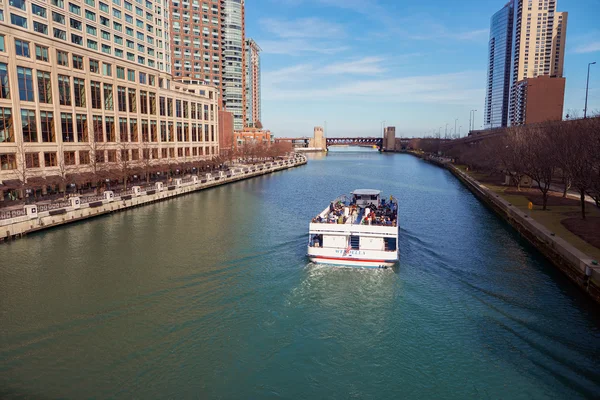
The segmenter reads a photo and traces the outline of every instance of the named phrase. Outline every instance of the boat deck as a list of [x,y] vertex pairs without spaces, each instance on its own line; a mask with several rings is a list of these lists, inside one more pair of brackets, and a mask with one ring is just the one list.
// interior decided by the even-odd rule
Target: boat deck
[[330,204],[330,206],[312,220],[313,223],[343,224],[350,225],[367,225],[397,227],[398,204],[397,200],[392,197],[388,200],[382,199],[376,204],[372,203],[365,207],[358,206],[353,202],[342,196]]

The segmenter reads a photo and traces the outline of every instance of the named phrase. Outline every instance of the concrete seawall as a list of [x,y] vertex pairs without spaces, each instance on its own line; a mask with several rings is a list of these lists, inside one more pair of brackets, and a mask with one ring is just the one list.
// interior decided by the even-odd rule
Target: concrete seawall
[[83,220],[165,200],[190,193],[279,171],[303,165],[307,162],[305,157],[298,158],[276,162],[260,164],[246,168],[234,167],[231,171],[205,179],[198,177],[194,177],[185,182],[178,180],[170,186],[157,185],[156,189],[144,191],[134,191],[130,194],[119,197],[108,196],[93,202],[83,203],[77,197],[76,202],[72,200],[63,207],[37,213],[39,205],[25,205],[25,214],[14,218],[0,220],[0,243],[22,237],[26,234]]
[[593,264],[594,259],[583,253],[542,225],[531,218],[521,210],[451,164],[439,158],[429,158],[420,154],[410,153],[431,163],[447,169],[480,200],[515,229],[553,264],[595,301],[600,304],[600,266]]

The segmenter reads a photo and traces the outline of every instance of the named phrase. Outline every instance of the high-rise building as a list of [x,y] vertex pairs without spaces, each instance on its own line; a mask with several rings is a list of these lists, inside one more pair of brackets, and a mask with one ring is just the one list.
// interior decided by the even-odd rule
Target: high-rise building
[[513,11],[513,3],[509,2],[499,11],[492,17],[491,22],[488,58],[488,77],[486,91],[486,99],[484,113],[484,122],[486,126],[492,128],[496,127],[507,126],[510,88],[510,73],[512,49]]
[[[567,12],[556,12],[556,0],[511,0],[498,12],[492,17],[491,24],[488,58],[488,71],[484,123],[487,128],[502,127],[562,118],[562,107],[542,107],[550,100],[554,105],[563,104],[564,88],[563,70],[567,17]],[[540,93],[561,97],[555,99],[539,98]],[[539,77],[549,77],[553,80],[543,79],[535,83],[531,81]],[[537,90],[528,94],[528,88],[536,86]],[[535,115],[535,119],[528,118],[528,113]]]
[[246,79],[246,125],[251,127],[255,126],[257,122],[261,121],[261,83],[260,54],[261,49],[253,39],[246,39],[246,65],[245,69]]
[[234,118],[234,130],[242,130],[245,124],[246,102],[245,77],[245,0],[224,0],[224,9],[225,19],[223,24],[224,36],[223,56],[224,60],[223,79],[223,97],[226,110],[232,113]]
[[204,82],[222,89],[223,82],[222,75],[224,62],[222,53],[224,38],[223,24],[225,16],[221,0],[191,0],[191,2],[184,0],[174,0],[170,1],[171,25],[172,69],[174,78],[184,82]]
[[218,154],[218,116],[219,94],[215,87],[174,82],[170,69],[170,23],[167,2],[160,0],[114,0],[110,2],[97,0],[30,0],[13,0],[0,3],[0,181],[18,180],[24,182],[32,178],[62,178],[94,172],[99,168],[104,171],[149,168],[160,171],[162,166],[206,159]]

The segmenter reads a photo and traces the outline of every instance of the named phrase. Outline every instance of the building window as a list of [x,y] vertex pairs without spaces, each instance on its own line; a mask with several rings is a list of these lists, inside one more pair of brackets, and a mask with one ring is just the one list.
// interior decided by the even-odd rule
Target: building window
[[71,37],[71,42],[74,44],[78,45],[83,46],[83,37],[82,37],[78,35],[72,34]]
[[33,21],[33,30],[38,33],[40,33],[46,35],[48,34],[48,26],[45,24],[35,21]]
[[131,142],[138,142],[138,131],[137,120],[135,119],[130,119],[129,127],[129,131],[130,137]]
[[73,54],[72,57],[73,68],[75,69],[82,70],[84,69],[83,61],[83,57],[78,55]]
[[75,153],[74,151],[65,151],[64,153],[63,151],[63,156],[64,164],[67,165],[74,165],[76,164]]
[[97,142],[104,142],[104,135],[102,121],[102,116],[97,115],[93,115],[93,129],[94,141]]
[[99,6],[100,10],[106,13],[109,13],[109,6],[106,4],[102,2],[99,2]]
[[89,62],[90,68],[90,72],[95,73],[99,73],[99,62],[96,60],[94,60],[90,59]]
[[25,156],[26,164],[26,168],[39,168],[40,164],[39,153],[26,153]]
[[15,154],[0,154],[0,170],[12,170],[16,169],[16,158]]
[[117,161],[116,152],[116,150],[109,150],[107,151],[108,155],[108,162],[113,162],[113,163]]
[[87,115],[83,114],[76,114],[76,122],[77,134],[78,142],[82,143],[83,142],[88,142],[88,134]]
[[65,66],[68,67],[68,54],[69,53],[58,50],[57,51],[56,53],[57,57],[57,64],[61,66]]
[[57,166],[57,159],[56,152],[45,152],[44,155],[44,166],[47,167],[53,167]]
[[42,142],[55,142],[55,134],[53,116],[53,112],[41,111],[40,114],[41,130]]
[[108,77],[112,76],[112,65],[107,63],[103,63],[102,66],[103,75]]
[[8,76],[7,64],[3,63],[0,63],[0,98],[3,99],[9,99],[10,97],[9,79]]
[[45,18],[47,17],[47,13],[46,8],[40,6],[32,3],[32,12],[33,14],[43,18]]
[[[97,36],[97,28],[93,26],[89,25],[86,25],[86,31],[88,34],[89,35]],[[90,47],[89,44],[89,39],[88,42],[88,47]],[[96,48],[94,49],[97,49],[97,45],[96,43]]]
[[15,47],[16,55],[29,58],[30,56],[30,43],[26,41],[18,40],[20,39],[15,39]]
[[140,113],[143,114],[148,114],[147,99],[147,92],[145,91],[140,91]]
[[87,47],[90,49],[96,50],[98,49],[97,42],[89,39],[87,41]]
[[125,79],[125,69],[122,67],[118,67],[117,65],[116,69],[117,73],[117,78],[120,79]]
[[18,83],[19,88],[20,100],[25,101],[35,101],[33,85],[32,73],[32,69],[29,68],[17,67]]
[[13,127],[13,121],[12,117],[11,108],[5,107],[0,107],[0,143],[14,142]]
[[95,13],[91,11],[86,9],[85,11],[85,15],[86,19],[90,20],[95,22],[96,20],[96,15]]
[[113,86],[110,84],[103,83],[104,93],[104,109],[107,110],[112,110],[114,109],[113,100]]
[[66,32],[62,30],[55,28],[54,27],[53,34],[54,38],[60,39],[62,40],[66,40]]
[[80,6],[78,6],[72,3],[69,3],[69,11],[72,13],[79,15],[81,15],[81,10]]
[[65,105],[70,106],[71,104],[70,77],[68,76],[58,75],[59,100],[60,105]]
[[43,46],[35,45],[36,59],[36,60],[41,61],[48,62],[49,60],[48,52],[48,48]]
[[44,103],[48,104],[52,103],[52,88],[51,75],[49,72],[41,71],[37,71],[38,96],[40,103]]
[[147,83],[146,74],[147,73],[139,72],[139,83],[141,84],[145,84]]
[[102,45],[102,52],[107,54],[111,54],[111,46],[103,44]]
[[70,27],[77,30],[82,31],[82,26],[83,26],[81,21],[71,18],[70,21]]
[[134,89],[129,88],[128,91],[128,96],[129,112],[136,112],[136,90]]
[[142,119],[141,121],[142,141],[143,142],[149,142],[149,135],[148,124],[148,120]]
[[150,110],[150,114],[152,115],[156,115],[156,94],[154,93],[149,93]]
[[117,87],[118,95],[118,110],[122,112],[126,112],[127,109],[126,104],[126,89],[123,87],[119,86]]
[[23,17],[19,15],[13,14],[12,13],[10,14],[11,20],[11,24],[27,29],[27,18]]
[[171,117],[173,116],[173,99],[168,98],[167,101],[167,114],[170,118]]
[[182,109],[181,100],[176,100],[176,116],[177,118],[181,118],[182,116]]
[[74,78],[73,82],[74,84],[74,94],[75,106],[78,107],[85,107],[86,105],[85,90],[85,80],[83,79],[78,78]]
[[187,101],[183,101],[183,117],[187,119],[188,117],[189,119],[189,106]]
[[92,108],[96,109],[100,109],[102,108],[101,95],[100,82],[91,81],[91,92]]
[[165,98],[163,97],[159,97],[159,108],[160,116],[165,116],[166,114],[166,109]]
[[26,5],[25,0],[9,0],[9,5],[16,8],[26,11]]
[[128,133],[128,129],[127,118],[119,118],[119,123],[120,141],[124,143],[129,141]]
[[115,134],[114,117],[111,117],[107,116],[106,118],[105,116],[106,137],[106,141],[109,142],[115,142]]
[[22,129],[23,139],[24,142],[38,142],[37,135],[37,127],[35,115],[35,110],[30,110],[22,109],[21,112]]
[[71,113],[61,113],[61,126],[62,138],[63,142],[74,142],[75,137],[73,129],[73,119]]
[[89,151],[85,150],[80,150],[79,153],[79,164],[82,165],[86,165],[90,164],[90,160]]
[[135,71],[133,70],[129,70],[127,71],[128,75],[128,80],[131,82],[135,82]]
[[5,38],[4,35],[0,35],[0,52],[6,52],[5,42]]

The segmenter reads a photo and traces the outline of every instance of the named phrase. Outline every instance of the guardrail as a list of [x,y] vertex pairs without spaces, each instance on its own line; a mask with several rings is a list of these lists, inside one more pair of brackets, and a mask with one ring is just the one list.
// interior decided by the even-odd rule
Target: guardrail
[[[240,167],[238,172],[233,173],[233,170],[226,171],[227,176],[212,176],[211,182],[235,179],[259,172],[266,172],[308,161],[305,156],[295,157],[297,158],[276,162],[272,162],[268,164],[259,164],[242,168]],[[28,206],[35,205],[38,213],[54,211],[71,207],[71,202],[63,200],[54,202],[29,204]],[[27,211],[25,207],[21,209],[17,209],[0,211],[0,220],[2,220],[4,225],[13,223],[5,220],[14,219],[27,216]],[[85,204],[89,206],[98,206],[103,204],[105,199],[104,195],[93,195],[89,196],[80,196],[80,204]],[[194,185],[204,185],[210,182],[205,175],[198,175],[196,182],[193,177],[181,178],[181,183],[187,186]],[[143,184],[139,185],[141,194],[143,195],[150,191],[153,195],[155,191],[155,182],[148,184]],[[136,193],[132,188],[115,193],[116,198],[130,197]],[[173,183],[168,186],[165,182],[165,189],[177,189]]]

